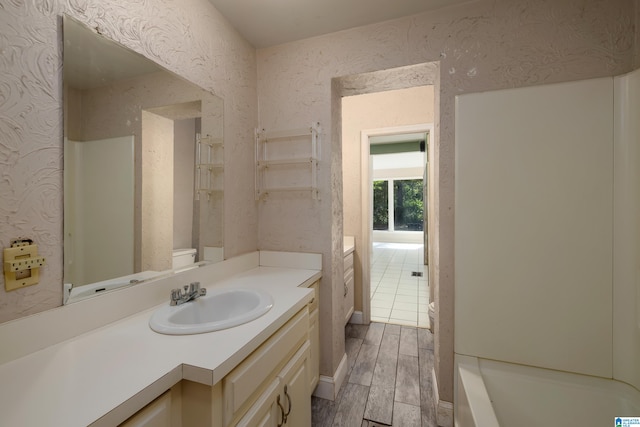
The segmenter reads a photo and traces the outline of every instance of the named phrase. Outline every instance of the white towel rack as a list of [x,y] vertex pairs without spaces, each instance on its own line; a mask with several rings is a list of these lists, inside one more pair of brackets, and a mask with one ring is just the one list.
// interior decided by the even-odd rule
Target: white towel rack
[[292,192],[297,193],[309,193],[314,200],[319,200],[318,177],[318,166],[320,158],[320,138],[321,128],[319,123],[312,123],[308,128],[273,131],[268,131],[264,129],[256,129],[255,136],[256,180],[255,184],[256,192],[256,200],[265,199],[272,193]]
[[222,180],[224,168],[223,157],[222,151],[224,147],[222,138],[214,138],[210,135],[202,136],[199,132],[196,135],[196,156],[195,199],[199,200],[201,194],[206,194],[209,200],[214,193],[222,193],[222,183],[216,185],[216,181]]

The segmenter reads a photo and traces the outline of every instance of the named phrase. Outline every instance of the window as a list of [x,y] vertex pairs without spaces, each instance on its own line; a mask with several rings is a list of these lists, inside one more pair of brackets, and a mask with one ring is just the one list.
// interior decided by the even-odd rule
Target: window
[[[424,207],[423,198],[423,179],[407,179],[395,180],[392,179],[388,180],[378,180],[373,182],[373,230],[402,231],[423,231],[423,211]],[[392,219],[389,218],[389,212],[392,212]],[[388,192],[391,187],[392,193]]]
[[388,181],[382,179],[382,181],[373,181],[373,230],[388,230],[389,226],[388,185]]
[[394,231],[423,231],[423,183],[421,179],[414,179],[410,180],[394,180]]

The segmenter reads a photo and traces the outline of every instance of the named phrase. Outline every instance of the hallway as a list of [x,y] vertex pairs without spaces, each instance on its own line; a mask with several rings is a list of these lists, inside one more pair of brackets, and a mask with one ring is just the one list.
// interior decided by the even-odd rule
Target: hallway
[[[418,327],[429,328],[428,309],[429,294],[428,273],[428,268],[424,263],[424,248],[422,244],[408,243],[388,243],[374,242],[371,269],[371,321]],[[423,276],[415,276],[416,273]]]
[[346,349],[349,365],[347,376],[335,401],[312,397],[312,427],[375,427],[380,426],[413,427],[436,427],[435,404],[432,389],[433,352],[433,334],[427,329],[373,322],[370,326],[349,324],[345,328]]

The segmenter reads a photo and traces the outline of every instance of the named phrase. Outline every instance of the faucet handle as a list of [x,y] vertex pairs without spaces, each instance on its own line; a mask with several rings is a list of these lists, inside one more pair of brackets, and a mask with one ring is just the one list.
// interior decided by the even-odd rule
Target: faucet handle
[[171,290],[170,303],[170,305],[177,305],[177,304],[181,299],[182,296],[180,288],[176,288]]
[[200,282],[191,282],[189,286],[189,293],[191,294],[199,292],[200,288]]

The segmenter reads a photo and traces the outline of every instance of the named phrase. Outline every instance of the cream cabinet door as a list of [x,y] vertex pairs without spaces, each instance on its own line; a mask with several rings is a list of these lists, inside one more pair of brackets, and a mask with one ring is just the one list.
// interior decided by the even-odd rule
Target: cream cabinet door
[[310,383],[310,387],[309,391],[313,392],[317,385],[319,380],[319,359],[320,355],[319,342],[319,326],[318,322],[319,312],[317,308],[310,314],[309,323],[310,321],[309,328],[310,352],[309,361],[309,373],[308,375]]
[[345,276],[344,291],[343,309],[344,319],[345,326],[349,321],[353,313],[354,309],[354,271],[352,267]]
[[277,405],[280,389],[280,381],[276,377],[255,403],[236,425],[238,427],[276,427],[281,425],[282,417],[282,412]]
[[292,427],[307,427],[311,426],[311,392],[309,388],[308,368],[310,349],[310,344],[307,340],[296,354],[283,369],[278,376],[281,380],[282,399],[281,399],[285,414],[286,421],[284,425]]
[[277,332],[228,374],[223,380],[222,388],[224,403],[224,426],[230,425],[245,412],[257,391],[262,385],[269,383],[283,362],[292,354],[297,354],[296,350],[302,342],[307,342],[309,323],[308,310],[305,308],[299,312]]
[[353,313],[354,309],[354,254],[351,253],[344,257],[344,291],[343,308],[344,324],[348,323]]
[[296,427],[311,427],[311,393],[309,387],[308,367],[310,351],[310,344],[307,340],[303,345],[285,366],[258,399],[236,425],[236,427],[252,427],[256,426],[273,427],[281,427],[285,426]]
[[308,368],[308,375],[310,383],[310,392],[314,392],[319,380],[319,375],[320,355],[319,320],[318,295],[319,281],[316,281],[308,288],[313,289],[314,293],[313,297],[309,305],[309,330],[310,352]]
[[171,395],[171,391],[167,391],[162,395],[142,409],[119,426],[122,427],[171,427],[172,416],[171,407],[172,402]]

